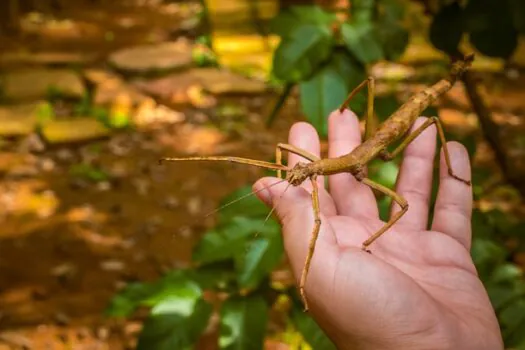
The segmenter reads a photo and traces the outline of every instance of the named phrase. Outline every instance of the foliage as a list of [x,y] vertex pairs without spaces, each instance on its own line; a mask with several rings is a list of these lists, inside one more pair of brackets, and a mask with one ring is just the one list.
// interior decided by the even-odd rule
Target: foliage
[[[341,20],[335,15],[316,6],[293,6],[283,11],[272,21],[271,31],[281,37],[281,41],[274,54],[272,74],[287,85],[269,120],[270,123],[290,92],[293,85],[299,84],[301,99],[301,107],[310,122],[320,131],[321,135],[326,136],[327,132],[326,116],[342,102],[349,92],[366,78],[366,66],[383,59],[395,59],[402,54],[408,42],[408,34],[401,24],[404,15],[401,4],[396,0],[354,0],[347,19]],[[351,102],[350,107],[359,114],[363,112],[366,102],[365,94],[361,92]]]
[[462,1],[457,0],[448,2],[441,1],[433,18],[430,29],[430,39],[435,47],[452,56],[457,56],[460,51],[460,43],[464,35],[468,37],[469,41],[478,51],[487,56],[509,59],[517,47],[518,43],[518,35],[525,33],[525,6],[523,2],[518,0],[505,0],[501,1],[483,0],[476,0]]
[[[271,281],[270,274],[284,259],[283,247],[279,225],[272,218],[265,222],[268,210],[260,201],[252,196],[245,199],[241,217],[238,211],[227,207],[220,213],[218,226],[206,233],[194,249],[193,256],[194,267],[170,272],[158,280],[150,283],[131,283],[114,297],[107,310],[107,314],[116,317],[129,317],[140,307],[150,307],[150,312],[139,339],[138,349],[189,349],[207,325],[213,312],[217,312],[220,319],[218,345],[220,349],[262,349],[267,330],[270,309],[282,298],[288,300],[287,315],[292,319],[296,329],[316,349],[332,349],[333,345],[310,317],[302,312],[302,308],[293,288],[287,289]],[[213,311],[204,296],[205,290],[227,296],[219,310]],[[227,202],[251,191],[251,187],[244,187],[223,200]],[[323,347],[316,346],[323,343]]]

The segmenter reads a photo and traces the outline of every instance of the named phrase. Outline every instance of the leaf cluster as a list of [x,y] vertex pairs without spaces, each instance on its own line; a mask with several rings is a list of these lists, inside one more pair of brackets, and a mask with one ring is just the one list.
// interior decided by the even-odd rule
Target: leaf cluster
[[487,0],[473,0],[463,1],[456,0],[442,3],[433,17],[429,33],[431,42],[435,47],[451,56],[458,56],[460,43],[465,35],[471,44],[480,52],[486,56],[509,59],[517,47],[519,34],[525,33],[525,2],[518,0],[503,0],[499,1]]
[[[281,97],[278,108],[291,91],[290,86],[299,85],[302,111],[323,137],[327,134],[326,116],[343,102],[349,92],[365,79],[367,65],[382,60],[394,60],[402,54],[408,43],[408,33],[402,25],[404,11],[401,3],[396,0],[359,0],[353,2],[346,20],[341,20],[333,13],[328,12],[316,6],[292,6],[281,12],[271,23],[271,31],[281,37],[281,41],[273,56],[273,76],[286,83],[287,87]],[[350,107],[359,114],[363,112],[366,102],[366,96],[361,92],[351,102]],[[272,113],[271,120],[278,111],[277,106]]]
[[[219,225],[206,233],[194,249],[192,259],[195,264],[191,268],[171,271],[158,280],[150,283],[131,283],[113,298],[107,310],[107,315],[115,317],[130,317],[138,308],[147,307],[149,313],[139,337],[137,348],[151,350],[192,349],[208,325],[214,311],[219,317],[219,336],[217,342],[219,349],[262,349],[265,338],[269,331],[268,326],[271,308],[283,297],[288,301],[288,316],[295,330],[315,349],[335,349],[323,332],[310,317],[302,312],[302,306],[297,297],[294,289],[271,282],[270,274],[284,259],[283,246],[279,224],[271,219],[264,221],[270,211],[255,197],[248,197],[243,203],[243,213],[240,217],[233,208],[227,207],[220,212]],[[224,204],[249,192],[251,187],[244,187],[223,199]],[[206,293],[225,298],[215,310]]]

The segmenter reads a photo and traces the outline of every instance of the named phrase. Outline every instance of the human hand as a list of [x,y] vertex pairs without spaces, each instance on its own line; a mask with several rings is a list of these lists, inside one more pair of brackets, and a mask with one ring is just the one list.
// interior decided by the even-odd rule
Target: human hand
[[[370,188],[354,179],[348,172],[329,176],[329,192],[322,188],[323,178],[319,179],[320,186],[321,227],[305,288],[311,314],[339,349],[407,350],[412,349],[498,350],[503,348],[499,326],[486,292],[478,276],[470,255],[472,196],[471,187],[450,177],[441,152],[439,191],[434,211],[432,230],[426,230],[432,181],[432,173],[436,142],[436,130],[434,126],[427,129],[406,148],[396,189],[409,203],[409,210],[395,225],[369,247],[372,255],[361,250],[361,243],[385,224],[379,218],[376,200]],[[296,188],[283,183],[259,192],[257,196],[269,206],[276,206],[276,211],[283,228],[284,244],[297,284],[301,275],[314,222],[309,181]],[[342,113],[333,112],[329,119],[329,157],[336,157],[348,153],[361,142],[358,120],[352,112],[346,110]],[[319,156],[320,150],[319,138],[314,128],[306,123],[297,123],[290,130],[289,143]],[[451,141],[448,145],[454,171],[463,178],[470,179],[470,166],[467,152],[462,145]],[[255,191],[273,184],[279,179],[263,178],[254,185]],[[292,166],[303,159],[290,153],[288,165]],[[415,125],[420,125],[424,119],[420,118]],[[400,210],[396,204],[392,211]]]

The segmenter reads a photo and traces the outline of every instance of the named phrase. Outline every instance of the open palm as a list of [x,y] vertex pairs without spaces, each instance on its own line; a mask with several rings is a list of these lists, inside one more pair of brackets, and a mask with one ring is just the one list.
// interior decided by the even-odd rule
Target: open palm
[[[320,190],[321,216],[322,223],[305,289],[312,315],[340,349],[425,349],[498,350],[503,348],[499,327],[486,292],[478,276],[470,256],[472,195],[470,187],[450,177],[443,159],[440,168],[440,185],[431,231],[426,231],[436,142],[436,131],[433,126],[420,135],[405,151],[396,191],[409,202],[409,210],[396,225],[370,246],[371,255],[361,250],[361,243],[385,224],[379,218],[376,200],[370,188],[358,182],[349,174],[339,174],[328,177],[330,191]],[[276,205],[276,211],[282,224],[285,246],[294,274],[298,278],[301,274],[314,221],[309,184],[290,188],[284,183],[260,192],[259,197],[269,205]],[[342,113],[334,112],[329,119],[329,157],[335,157],[349,152],[361,142],[358,121],[354,114],[347,110]],[[320,151],[319,138],[313,127],[305,123],[297,123],[290,131],[289,143],[318,155]],[[463,178],[470,178],[470,167],[467,153],[461,145],[451,142],[449,146],[454,171]],[[256,190],[274,183],[276,178],[264,178],[255,184]],[[289,165],[305,160],[290,154]]]

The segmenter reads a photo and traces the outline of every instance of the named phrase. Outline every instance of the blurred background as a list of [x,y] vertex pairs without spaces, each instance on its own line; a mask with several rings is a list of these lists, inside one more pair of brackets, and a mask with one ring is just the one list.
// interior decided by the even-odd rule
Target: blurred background
[[[347,93],[369,75],[376,77],[376,114],[382,121],[412,94],[446,75],[451,60],[471,51],[477,54],[472,71],[423,115],[441,117],[449,140],[458,140],[468,148],[473,164],[473,188],[475,193],[473,258],[497,313],[507,349],[525,349],[525,221],[523,200],[525,193],[525,5],[522,0],[353,0],[321,1],[264,0],[198,1],[127,0],[9,0],[0,4],[0,349],[335,349],[313,320],[302,311],[283,252],[279,226],[273,219],[265,223],[268,210],[252,196],[209,216],[205,215],[221,205],[250,192],[252,183],[267,172],[247,166],[216,163],[156,163],[163,156],[232,155],[272,161],[276,143],[286,141],[289,127],[300,119],[310,121],[325,140],[327,114],[343,101]],[[400,159],[387,163],[373,161],[369,166],[372,178],[393,188]],[[350,104],[360,116],[365,112],[366,92],[360,93]],[[386,217],[390,200],[378,197],[382,217]]]

